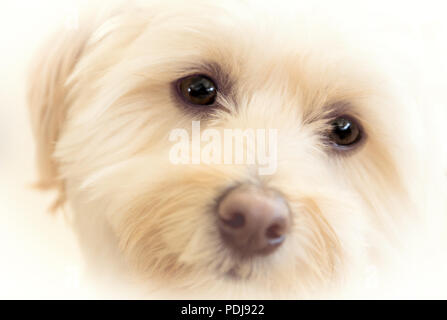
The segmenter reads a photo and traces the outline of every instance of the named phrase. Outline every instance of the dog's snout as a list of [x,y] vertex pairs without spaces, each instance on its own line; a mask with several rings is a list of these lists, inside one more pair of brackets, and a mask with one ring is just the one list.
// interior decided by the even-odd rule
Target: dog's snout
[[263,190],[252,187],[248,188],[240,187],[229,192],[220,200],[217,211],[219,227],[226,243],[244,256],[256,254],[267,254],[272,252],[282,244],[284,240],[290,224],[290,211],[286,202],[283,197],[269,190]]

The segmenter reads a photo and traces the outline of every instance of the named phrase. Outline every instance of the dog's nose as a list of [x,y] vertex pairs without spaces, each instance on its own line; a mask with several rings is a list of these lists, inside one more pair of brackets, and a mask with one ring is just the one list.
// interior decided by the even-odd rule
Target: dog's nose
[[291,218],[289,208],[285,200],[281,196],[270,190],[263,190],[253,187],[240,187],[229,191],[220,201],[218,207],[219,227],[225,242],[238,252],[244,256],[250,256],[256,254],[267,254],[272,252],[284,242],[286,234],[289,228]]

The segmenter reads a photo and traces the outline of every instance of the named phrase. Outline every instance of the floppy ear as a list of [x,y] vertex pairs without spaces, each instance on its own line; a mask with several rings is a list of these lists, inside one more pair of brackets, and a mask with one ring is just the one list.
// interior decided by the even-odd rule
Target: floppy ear
[[67,99],[67,93],[70,89],[67,80],[81,56],[90,33],[85,30],[70,30],[66,29],[59,32],[49,39],[32,62],[32,67],[28,91],[28,100],[34,137],[36,142],[36,156],[39,176],[37,186],[44,189],[55,188],[60,191],[60,197],[56,206],[63,202],[63,182],[59,179],[57,164],[53,158],[53,152],[63,126],[68,107]]
[[[64,183],[58,173],[58,165],[53,156],[57,142],[65,124],[66,115],[70,106],[68,95],[76,82],[69,80],[77,64],[89,49],[99,45],[104,39],[112,37],[115,29],[116,31],[123,21],[129,20],[134,27],[126,29],[129,34],[136,36],[139,30],[134,22],[136,14],[140,14],[138,8],[121,4],[121,0],[108,2],[107,9],[93,0],[88,2],[88,7],[81,12],[78,28],[72,29],[65,28],[54,34],[42,47],[32,62],[31,71],[28,86],[28,105],[30,110],[31,122],[36,144],[36,155],[38,171],[38,178],[37,187],[44,189],[57,189],[60,195],[55,208],[64,202]],[[120,6],[113,3],[118,1]],[[128,36],[130,41],[133,36]],[[131,15],[125,14],[131,11]]]

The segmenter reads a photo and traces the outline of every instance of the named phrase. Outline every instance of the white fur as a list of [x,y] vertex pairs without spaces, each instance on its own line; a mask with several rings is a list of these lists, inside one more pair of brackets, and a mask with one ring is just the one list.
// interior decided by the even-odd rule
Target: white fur
[[[217,4],[195,0],[150,2],[138,5],[126,5],[86,16],[78,29],[59,34],[44,50],[31,79],[30,106],[38,150],[42,186],[59,188],[61,205],[66,200],[75,217],[75,228],[94,279],[104,278],[105,284],[118,277],[122,283],[135,283],[145,291],[172,296],[173,292],[222,297],[304,297],[345,287],[351,281],[360,285],[369,271],[386,272],[392,261],[412,249],[408,236],[417,231],[422,239],[430,235],[438,245],[445,230],[445,133],[440,128],[445,117],[445,104],[434,95],[441,90],[425,80],[414,60],[425,48],[415,48],[409,53],[402,37],[383,37],[384,31],[363,22],[360,15],[352,22],[344,20],[343,10],[337,7],[280,2],[272,8],[270,1],[225,1]],[[274,176],[261,177],[245,166],[206,165],[174,166],[168,162],[170,129],[189,128],[194,117],[183,110],[172,96],[170,84],[177,79],[202,70],[202,64],[218,65],[233,83],[232,99],[218,98],[229,112],[218,111],[201,123],[218,128],[279,128],[278,170]],[[293,228],[285,243],[272,255],[241,262],[235,259],[221,241],[210,205],[229,185],[247,182],[275,188],[284,194],[293,212]],[[339,102],[349,103],[369,135],[365,145],[348,155],[332,154],[321,144],[319,133],[325,124],[322,120],[323,108]],[[423,69],[437,69],[432,60],[422,64]],[[230,279],[226,275],[231,269],[239,279]],[[420,245],[419,237],[409,236]]]

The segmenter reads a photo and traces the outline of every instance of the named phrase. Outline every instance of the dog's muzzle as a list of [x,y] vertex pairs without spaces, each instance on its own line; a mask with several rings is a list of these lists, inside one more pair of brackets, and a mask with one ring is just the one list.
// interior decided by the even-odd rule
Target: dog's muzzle
[[225,242],[238,253],[245,257],[261,254],[269,254],[279,247],[285,240],[291,222],[290,211],[285,199],[276,192],[272,190],[259,188],[251,185],[244,185],[230,190],[222,196],[218,203],[217,209],[219,229]]

